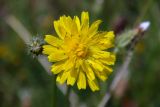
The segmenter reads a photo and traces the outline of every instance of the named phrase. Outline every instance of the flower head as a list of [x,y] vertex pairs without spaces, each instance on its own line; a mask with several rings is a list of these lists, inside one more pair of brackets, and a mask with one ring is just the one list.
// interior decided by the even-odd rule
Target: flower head
[[97,78],[98,78],[103,81],[105,81],[108,77],[108,75],[112,72],[112,68],[108,67],[114,64],[115,60],[115,56],[113,53],[106,51],[108,49],[114,46],[113,42],[114,40],[114,34],[112,31],[108,32],[97,31],[99,26],[102,21],[98,20],[92,23],[90,27],[89,22],[89,17],[88,12],[82,12],[81,16],[81,20],[76,16],[75,15],[73,19],[69,16],[64,16],[60,17],[60,19],[56,21],[54,21],[54,27],[58,37],[50,35],[45,35],[45,41],[49,44],[43,46],[43,53],[49,56],[48,57],[49,62],[54,62],[54,63],[51,68],[51,71],[55,74],[57,74],[57,78],[56,81],[57,81],[62,84],[62,83],[67,82],[68,85],[72,85],[72,86],[76,83],[77,83],[78,89],[86,89],[86,88],[88,84],[92,91],[100,90],[99,89]]

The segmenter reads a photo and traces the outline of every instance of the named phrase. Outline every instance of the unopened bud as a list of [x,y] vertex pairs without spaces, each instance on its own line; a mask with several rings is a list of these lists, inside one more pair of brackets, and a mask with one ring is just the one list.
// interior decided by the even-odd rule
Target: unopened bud
[[42,54],[42,45],[45,43],[42,37],[40,36],[36,36],[32,38],[31,41],[28,46],[29,47],[29,51],[33,56],[34,57],[39,55]]

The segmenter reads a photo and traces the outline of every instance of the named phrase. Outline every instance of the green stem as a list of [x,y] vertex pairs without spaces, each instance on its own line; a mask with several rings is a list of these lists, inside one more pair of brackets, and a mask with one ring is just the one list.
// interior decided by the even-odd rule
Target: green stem
[[53,77],[53,97],[52,101],[53,103],[53,107],[57,107],[57,88],[56,81],[56,77],[53,75],[52,79]]
[[66,94],[66,103],[68,107],[70,107],[70,103],[69,98],[70,97],[71,87],[68,87]]
[[71,91],[71,87],[68,86],[67,93],[66,94],[66,98],[69,99],[70,91]]

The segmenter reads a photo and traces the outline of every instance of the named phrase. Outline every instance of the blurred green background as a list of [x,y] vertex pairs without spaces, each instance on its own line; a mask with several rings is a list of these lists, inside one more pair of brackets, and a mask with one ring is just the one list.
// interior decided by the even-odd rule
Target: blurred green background
[[[160,0],[0,0],[0,107],[52,107],[53,85],[53,78],[49,75],[38,62],[37,60],[32,58],[32,57],[28,52],[26,45],[15,31],[11,28],[7,24],[5,20],[7,16],[14,15],[30,32],[34,36],[38,34],[40,35],[51,34],[55,34],[53,27],[53,20],[57,19],[62,15],[68,15],[72,16],[76,15],[80,16],[82,11],[88,11],[90,14],[91,23],[92,22],[97,19],[102,19],[103,21],[101,28],[103,30],[114,30],[117,35],[122,32],[126,29],[132,28],[142,21],[150,21],[151,25],[148,31],[146,32],[144,38],[136,45],[134,56],[130,65],[130,69],[131,73],[129,81],[127,88],[125,92],[121,98],[111,98],[107,107],[160,107],[160,29]],[[79,91],[75,88],[73,89],[80,99],[80,103],[77,107],[96,107],[104,95],[107,90],[107,86],[102,86],[100,92],[93,93],[89,90],[83,91]],[[62,93],[58,89],[57,94],[58,95],[57,102],[57,107],[68,107],[68,101]],[[117,63],[115,68],[123,62],[123,58],[126,54],[120,53],[117,57]],[[112,79],[112,74],[108,81],[102,84],[107,84],[111,83]]]

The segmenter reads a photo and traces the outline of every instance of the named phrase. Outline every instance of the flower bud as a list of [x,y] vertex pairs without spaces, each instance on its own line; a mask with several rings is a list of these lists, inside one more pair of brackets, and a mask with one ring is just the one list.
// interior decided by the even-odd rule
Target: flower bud
[[42,37],[43,36],[34,36],[36,37],[32,37],[31,41],[28,46],[29,52],[30,53],[34,56],[33,57],[37,56],[41,54],[42,54],[42,44],[43,46],[45,42],[44,41]]

